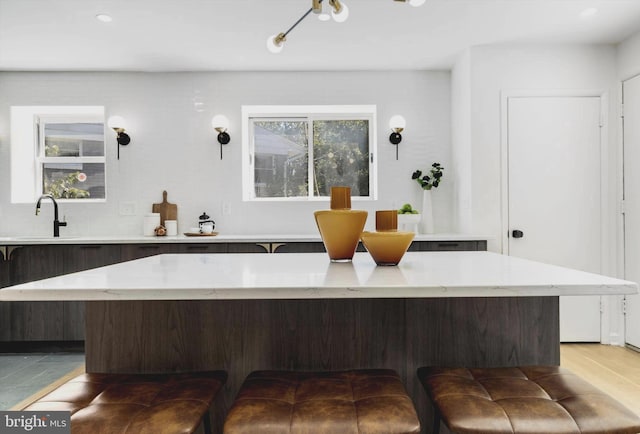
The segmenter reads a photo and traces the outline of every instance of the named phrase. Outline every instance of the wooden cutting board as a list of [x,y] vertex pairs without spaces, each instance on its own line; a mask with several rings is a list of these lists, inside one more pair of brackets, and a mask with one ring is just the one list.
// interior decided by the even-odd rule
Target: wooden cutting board
[[152,206],[152,212],[156,213],[160,213],[160,224],[164,226],[165,220],[177,220],[177,204],[172,204],[167,201],[167,191],[163,191],[163,201],[160,203],[154,203]]

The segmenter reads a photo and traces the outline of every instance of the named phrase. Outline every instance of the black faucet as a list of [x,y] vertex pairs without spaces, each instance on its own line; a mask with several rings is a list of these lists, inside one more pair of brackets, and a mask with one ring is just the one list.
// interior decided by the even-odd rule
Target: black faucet
[[50,194],[44,194],[37,200],[35,214],[39,215],[41,203],[42,199],[49,198],[53,202],[54,206],[53,237],[59,237],[59,226],[67,226],[67,221],[60,222],[59,219],[58,209],[58,205],[54,197]]

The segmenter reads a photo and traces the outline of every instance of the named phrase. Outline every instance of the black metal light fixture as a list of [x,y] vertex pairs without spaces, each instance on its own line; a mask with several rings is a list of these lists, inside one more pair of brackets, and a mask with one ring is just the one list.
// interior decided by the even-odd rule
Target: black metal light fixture
[[223,115],[215,115],[212,119],[212,125],[214,129],[218,132],[217,140],[220,145],[220,158],[222,161],[223,155],[223,145],[230,143],[230,136],[227,131],[229,125],[229,121],[227,117]]
[[[289,33],[312,12],[317,15],[321,21],[326,21],[330,19],[329,14],[324,13],[322,7],[323,0],[311,0],[312,4],[311,8],[300,17],[287,31],[272,35],[267,40],[267,49],[272,53],[276,54],[282,51],[284,42],[286,42],[286,38]],[[331,17],[337,22],[341,23],[347,20],[349,16],[349,9],[345,3],[341,0],[327,0],[331,8]],[[422,6],[427,0],[393,0],[397,2],[407,3],[415,7]]]
[[[286,31],[270,36],[267,40],[267,49],[272,53],[276,54],[281,52],[287,36],[291,31],[311,13],[322,14],[322,4],[324,0],[312,0],[312,7],[305,13]],[[332,9],[330,14],[335,21],[340,23],[346,21],[349,15],[349,10],[346,4],[339,0],[327,0]]]
[[398,144],[402,141],[402,137],[401,133],[406,126],[406,120],[401,115],[395,115],[390,118],[389,125],[392,131],[391,135],[389,137],[389,142],[396,146],[396,160],[398,160]]
[[108,120],[107,124],[111,128],[117,133],[117,138],[118,148],[117,157],[119,160],[120,150],[120,146],[125,146],[129,144],[131,140],[130,136],[126,133],[125,127],[126,121],[120,116],[111,116]]

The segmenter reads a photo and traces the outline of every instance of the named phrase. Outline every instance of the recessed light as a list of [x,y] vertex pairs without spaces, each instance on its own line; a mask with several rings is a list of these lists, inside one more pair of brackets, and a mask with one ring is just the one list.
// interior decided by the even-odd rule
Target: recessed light
[[98,14],[94,17],[98,20],[105,23],[110,22],[114,19],[109,15],[107,14]]
[[598,14],[598,9],[596,8],[587,8],[580,13],[580,17],[583,18],[589,18],[593,17]]

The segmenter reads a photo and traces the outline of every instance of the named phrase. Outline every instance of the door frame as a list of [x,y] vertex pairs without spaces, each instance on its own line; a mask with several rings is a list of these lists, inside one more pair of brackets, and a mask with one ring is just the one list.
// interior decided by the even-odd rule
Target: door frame
[[[520,90],[505,90],[501,92],[501,198],[501,250],[503,254],[509,255],[509,191],[508,106],[509,98],[562,97],[600,97],[600,170],[601,174],[600,185],[600,195],[601,199],[600,216],[601,223],[600,232],[601,245],[600,260],[601,274],[617,276],[617,267],[620,261],[616,261],[614,266],[607,260],[612,247],[620,244],[611,241],[607,235],[612,223],[611,214],[607,212],[610,197],[609,190],[610,183],[609,178],[609,106],[608,91],[599,89],[583,89],[561,90],[537,89],[524,89]],[[601,343],[620,345],[624,345],[624,332],[612,334],[611,324],[613,320],[620,325],[621,313],[614,308],[619,304],[601,296]],[[616,198],[621,196],[616,178]],[[618,226],[621,222],[616,221],[616,235]],[[619,212],[616,220],[621,219]]]
[[[619,234],[621,241],[619,244],[618,254],[621,259],[618,265],[618,269],[620,277],[625,279],[627,274],[626,259],[626,240],[624,206],[625,194],[625,144],[624,127],[625,123],[624,118],[624,86],[627,81],[640,77],[640,72],[636,72],[625,77],[621,78],[617,89],[619,93],[619,110],[617,118],[619,131],[618,140],[618,144],[620,149],[619,153],[618,166],[620,175],[619,184],[620,196],[619,203],[620,217],[621,221],[619,225]],[[622,338],[622,346],[629,346],[637,349],[634,345],[627,344],[626,333],[626,313],[621,314],[620,322],[624,331]],[[625,303],[626,296],[621,296],[620,304]],[[624,312],[624,308],[622,305],[620,311]]]

